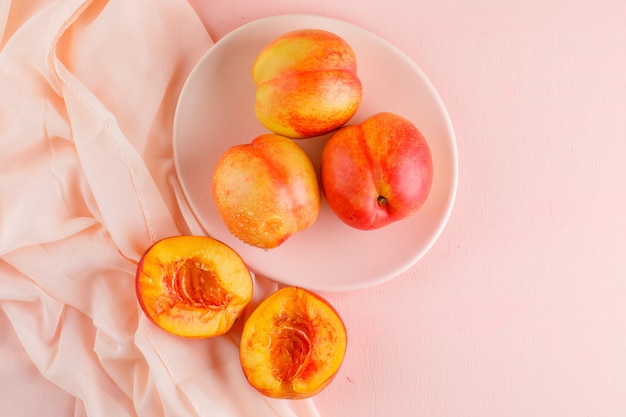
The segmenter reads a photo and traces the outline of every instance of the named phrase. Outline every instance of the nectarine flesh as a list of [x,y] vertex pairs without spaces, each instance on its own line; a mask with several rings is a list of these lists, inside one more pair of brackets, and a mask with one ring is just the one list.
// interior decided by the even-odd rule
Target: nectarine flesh
[[251,274],[240,256],[227,245],[210,237],[196,236],[176,236],[160,240],[147,249],[139,261],[136,273],[136,290],[139,302],[145,314],[160,327],[175,335],[192,338],[203,338],[221,335],[228,331],[243,312],[252,297],[253,289]]
[[338,371],[345,355],[347,343],[346,329],[338,313],[326,300],[315,294],[299,287],[285,287],[273,293],[254,310],[244,325],[240,347],[240,358],[243,371],[250,384],[267,397],[299,399],[309,397],[318,393],[330,383]]

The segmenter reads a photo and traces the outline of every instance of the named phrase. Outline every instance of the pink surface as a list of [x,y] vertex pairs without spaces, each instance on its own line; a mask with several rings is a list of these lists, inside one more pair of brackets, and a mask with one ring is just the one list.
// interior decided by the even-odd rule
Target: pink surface
[[626,416],[626,256],[626,188],[623,181],[626,176],[626,3],[619,1],[498,2],[446,0],[439,2],[411,1],[269,1],[207,2],[191,0],[214,41],[243,24],[257,18],[284,13],[312,13],[347,20],[380,35],[408,54],[426,72],[445,102],[456,130],[460,161],[460,175],[456,206],[446,230],[430,252],[413,268],[388,283],[367,290],[327,295],[345,319],[349,333],[349,349],[343,368],[331,386],[314,400],[323,417],[436,416],[576,416]]

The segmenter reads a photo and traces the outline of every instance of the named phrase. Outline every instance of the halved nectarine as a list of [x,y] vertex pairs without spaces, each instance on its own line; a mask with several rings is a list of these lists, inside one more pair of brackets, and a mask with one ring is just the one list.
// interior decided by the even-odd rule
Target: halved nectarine
[[160,240],[147,249],[139,261],[136,273],[136,290],[139,302],[145,314],[155,323],[166,331],[179,336],[193,338],[205,338],[223,334],[229,330],[237,319],[243,313],[253,294],[253,285],[250,272],[241,257],[227,245],[210,237],[198,236],[176,236]]
[[268,397],[297,399],[306,398],[318,393],[330,383],[338,371],[344,358],[347,344],[346,330],[342,320],[334,308],[320,296],[298,287],[286,287],[278,290],[262,301],[249,317],[244,325],[240,346],[240,359],[243,371],[249,383],[260,392]]

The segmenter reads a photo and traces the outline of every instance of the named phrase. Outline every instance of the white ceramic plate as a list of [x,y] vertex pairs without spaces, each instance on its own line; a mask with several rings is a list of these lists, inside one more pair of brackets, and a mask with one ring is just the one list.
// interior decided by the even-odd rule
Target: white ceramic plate
[[[282,15],[253,21],[231,32],[209,49],[192,71],[182,91],[176,111],[174,126],[174,155],[177,174],[184,194],[193,213],[207,234],[226,243],[239,253],[253,271],[287,285],[299,286],[321,292],[345,291],[372,286],[389,280],[412,266],[429,250],[441,233],[449,217],[454,201],[457,183],[457,152],[453,128],[446,110],[436,91],[418,66],[393,45],[360,27],[330,18],[306,15]],[[363,101],[358,112],[349,123],[357,123],[379,111],[394,112],[411,120],[422,132],[430,145],[434,166],[434,180],[430,195],[418,213],[409,218],[374,231],[360,231],[343,224],[333,213],[323,199],[319,218],[312,227],[293,236],[279,247],[266,251],[245,244],[230,234],[219,216],[211,196],[212,175],[218,159],[226,149],[236,144],[247,143],[260,134],[268,133],[254,116],[255,86],[251,77],[253,61],[267,43],[286,32],[303,28],[316,28],[328,30],[341,36],[354,48],[357,57],[358,73],[363,85]],[[307,152],[318,169],[321,150],[328,136],[297,141]]]

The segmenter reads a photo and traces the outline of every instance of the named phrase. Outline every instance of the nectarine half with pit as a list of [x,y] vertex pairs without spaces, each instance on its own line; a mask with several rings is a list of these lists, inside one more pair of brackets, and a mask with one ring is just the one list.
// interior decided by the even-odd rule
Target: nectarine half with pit
[[248,305],[253,293],[253,285],[251,275],[243,260],[235,251],[225,244],[210,237],[196,236],[176,236],[160,240],[147,249],[141,257],[136,270],[136,293],[142,309],[151,320],[166,331],[179,336],[191,338],[205,338],[223,334],[229,330]]
[[256,115],[261,124],[274,133],[297,139],[322,135],[343,125],[355,114],[362,100],[362,86],[357,74],[356,56],[350,45],[342,38],[334,33],[317,29],[300,29],[283,34],[265,46],[260,52],[253,65],[253,79],[257,87],[255,109]]
[[249,383],[260,392],[268,397],[297,399],[306,398],[318,393],[329,384],[338,371],[345,355],[347,342],[346,329],[339,315],[329,303],[318,295],[298,287],[285,287],[278,290],[265,299],[251,314],[244,325],[240,346],[240,359],[243,371]]

